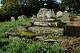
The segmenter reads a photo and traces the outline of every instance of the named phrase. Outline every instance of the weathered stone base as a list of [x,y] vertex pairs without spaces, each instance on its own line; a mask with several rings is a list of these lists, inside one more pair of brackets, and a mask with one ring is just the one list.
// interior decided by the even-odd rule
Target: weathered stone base
[[63,28],[59,28],[49,27],[45,27],[35,26],[31,26],[33,27],[29,27],[28,30],[39,34],[50,34],[59,35],[63,35]]

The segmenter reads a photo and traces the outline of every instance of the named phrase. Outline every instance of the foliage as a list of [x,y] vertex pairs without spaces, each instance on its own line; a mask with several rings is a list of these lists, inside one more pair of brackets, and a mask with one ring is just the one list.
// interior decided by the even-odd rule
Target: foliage
[[5,2],[1,9],[0,10],[0,15],[4,16],[5,15],[10,15],[8,16],[19,14],[20,10],[19,12],[20,7],[19,4],[19,0],[2,0],[5,1]]
[[68,10],[71,10],[79,12],[80,8],[79,5],[80,7],[80,0],[62,0],[62,6],[71,8]]
[[1,0],[1,4],[3,4],[4,5],[6,1],[7,0]]
[[[36,14],[37,13],[40,7],[39,4],[38,0],[23,0],[25,1],[21,0],[23,1],[19,0],[2,0],[2,4],[3,4],[2,8],[0,10],[0,15],[4,16],[5,15],[13,16],[17,16],[21,14],[25,14],[26,12],[27,15],[35,13],[33,14]],[[27,2],[26,3],[26,1],[27,1]]]
[[[4,37],[5,38],[0,37],[0,53],[63,53],[63,50],[58,43],[50,44],[42,42],[40,42],[38,41],[39,42],[30,40],[24,38],[14,37],[9,37],[9,39]],[[19,21],[19,20],[9,22],[1,23],[0,22],[0,27],[1,31],[0,29],[0,35],[3,34],[2,36],[4,36],[4,33],[10,29],[10,28],[14,28],[13,29],[20,26],[24,25],[30,21],[30,19],[26,19],[28,20],[23,20]]]
[[[8,39],[7,37],[6,39],[4,34],[7,30],[8,32],[10,28],[14,28],[13,29],[20,26],[25,25],[27,23],[28,25],[28,22],[32,21],[29,19],[25,19],[23,20],[19,20],[8,22],[6,22],[0,23],[0,53],[63,53],[63,48],[72,48],[71,49],[71,51],[75,49],[76,53],[79,53],[80,51],[80,36],[79,38],[75,38],[71,37],[73,38],[69,37],[67,37],[61,36],[63,37],[59,36],[53,36],[53,35],[49,38],[52,38],[56,40],[62,40],[61,44],[59,45],[58,43],[54,43],[52,44],[38,41],[34,41],[23,38],[15,37],[11,37]],[[31,34],[33,33],[27,32],[21,32],[25,35],[26,34]],[[61,46],[63,47],[62,49]],[[4,35],[4,39],[3,37]]]
[[30,10],[32,14],[37,14],[38,10],[40,9],[40,5],[38,0],[27,0],[27,5],[29,10],[30,8],[29,12]]
[[36,7],[39,3],[38,4],[38,0],[33,0],[35,1],[31,0],[28,0],[27,2],[28,6],[32,7],[32,8]]
[[24,25],[30,21],[30,19],[26,19],[24,20],[20,20],[22,21],[16,20],[17,21],[6,22],[0,23],[0,37],[4,37],[4,33],[7,31],[9,31],[12,27],[14,29],[20,26]]
[[36,42],[29,40],[25,40],[17,38],[11,38],[11,40],[10,38],[8,42],[10,43],[8,45],[4,45],[2,49],[0,49],[0,51],[3,51],[0,53],[4,52],[2,53],[63,53],[63,51],[61,47],[60,47],[58,43],[55,43],[50,46],[49,47],[50,44],[45,43],[45,44],[42,42]]

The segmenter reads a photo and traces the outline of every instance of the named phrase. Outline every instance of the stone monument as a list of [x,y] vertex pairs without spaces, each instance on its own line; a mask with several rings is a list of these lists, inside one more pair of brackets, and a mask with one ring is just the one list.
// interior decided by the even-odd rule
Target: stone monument
[[42,35],[43,34],[51,34],[62,35],[63,33],[63,29],[61,28],[57,28],[57,26],[58,22],[54,20],[57,20],[55,18],[56,16],[53,10],[51,9],[41,8],[38,13],[36,18],[32,17],[33,18],[32,21],[33,19],[32,23],[33,25],[32,26],[28,28],[28,30]]

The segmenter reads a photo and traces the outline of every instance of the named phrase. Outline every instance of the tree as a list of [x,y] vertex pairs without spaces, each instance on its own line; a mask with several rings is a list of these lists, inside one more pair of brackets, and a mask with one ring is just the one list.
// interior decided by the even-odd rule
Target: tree
[[65,6],[66,8],[66,6],[70,8],[71,9],[72,9],[77,12],[78,12],[79,9],[80,11],[80,6],[79,8],[80,4],[80,0],[62,0],[62,6]]
[[7,0],[1,0],[1,4],[3,4],[4,5],[6,1]]
[[39,0],[27,0],[27,5],[30,10],[32,14],[36,14],[40,8]]
[[20,1],[18,0],[4,0],[2,1],[6,3],[3,3],[3,5],[1,9],[0,10],[0,15],[4,15],[2,16],[6,15],[10,15],[11,16],[16,14],[17,15],[19,13],[20,5],[19,6]]

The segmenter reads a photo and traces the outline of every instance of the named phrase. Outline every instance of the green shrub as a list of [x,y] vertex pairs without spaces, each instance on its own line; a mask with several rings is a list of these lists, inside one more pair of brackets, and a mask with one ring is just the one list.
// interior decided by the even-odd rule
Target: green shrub
[[[0,39],[0,44],[1,48],[0,49],[0,53],[63,53],[63,51],[59,44],[57,43],[51,44],[45,43],[44,45],[44,42],[35,42],[31,40],[26,39],[28,40],[17,38],[19,37],[13,38],[13,37],[9,39],[7,38],[8,39],[4,38],[4,40],[2,37],[2,40]],[[19,21],[20,20],[8,22],[2,23],[0,23],[0,34],[1,37],[0,38],[3,36],[5,37],[4,33],[7,31],[9,31],[10,28],[14,28],[13,29],[20,26],[24,25],[30,21],[28,18],[27,20]],[[2,34],[2,36],[1,35]]]
[[17,38],[14,38],[8,39],[9,44],[5,45],[7,44],[3,43],[5,44],[0,50],[1,53],[63,53],[63,51],[59,44],[58,43],[50,44],[42,42],[37,41],[39,42],[35,42],[31,40],[26,40],[22,39],[15,37]]
[[54,43],[52,46],[51,45],[49,50],[51,50],[47,53],[63,53],[63,51],[59,44],[58,43]]
[[5,1],[5,2],[1,9],[0,10],[0,15],[4,16],[7,15],[11,16],[12,15],[18,15],[20,12],[19,0],[9,0]]
[[0,23],[0,37],[5,37],[4,34],[5,36],[5,32],[9,31],[11,28],[14,29],[18,27],[24,25],[28,25],[25,23],[29,23],[30,19],[24,19],[26,20],[19,21],[19,20],[8,22],[6,22]]

